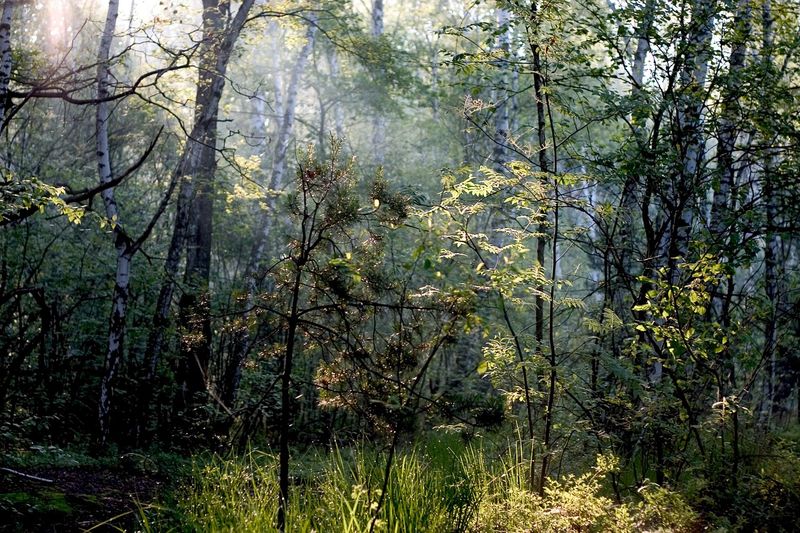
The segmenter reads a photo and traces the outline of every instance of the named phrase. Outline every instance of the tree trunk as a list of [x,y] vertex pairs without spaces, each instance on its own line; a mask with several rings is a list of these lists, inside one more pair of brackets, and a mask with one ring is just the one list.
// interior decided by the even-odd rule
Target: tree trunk
[[[329,46],[327,50],[327,58],[329,66],[329,74],[334,85],[338,82],[341,77],[340,67],[338,57],[338,53],[335,46]],[[335,136],[341,140],[344,136],[344,116],[342,107],[339,102],[333,103],[334,132]]]
[[[538,157],[539,166],[542,173],[549,173],[549,163],[547,153],[547,134],[546,125],[545,92],[546,79],[544,75],[540,49],[538,41],[539,37],[538,32],[541,21],[537,3],[533,2],[530,9],[530,21],[528,29],[528,39],[532,60],[534,84],[534,93],[537,123]],[[555,391],[551,388],[547,393],[547,398],[545,406],[545,437],[543,441],[544,451],[542,458],[542,466],[539,490],[540,494],[544,494],[544,486],[548,475],[550,435],[550,429],[552,425],[552,411]],[[542,354],[544,345],[544,299],[538,294],[535,299],[535,318],[534,333],[537,352]],[[546,243],[544,237],[537,237],[536,256],[540,268],[545,269],[545,253]],[[555,375],[555,366],[551,363],[550,374],[551,384]],[[547,232],[546,226],[541,224],[538,231],[543,235]],[[539,286],[539,293],[545,289]],[[551,353],[551,361],[555,354]]]
[[[615,263],[617,267],[617,277],[624,282],[631,274],[630,258],[634,250],[633,240],[633,215],[636,205],[636,193],[640,183],[641,177],[639,173],[631,171],[627,176],[622,189],[619,205],[620,214],[615,218],[615,226],[612,230],[612,237],[618,234],[617,243],[612,243],[615,253]],[[643,98],[644,88],[644,70],[646,61],[650,48],[650,34],[652,29],[656,6],[655,0],[647,0],[642,13],[642,20],[636,31],[637,37],[637,46],[634,54],[631,72],[631,93],[635,101]],[[634,132],[640,150],[646,150],[647,144],[645,122],[635,111],[630,118],[634,128]],[[618,298],[615,302],[614,310],[622,317],[623,305]],[[617,297],[618,291],[614,290],[614,296]]]
[[7,102],[7,94],[10,82],[10,76],[12,67],[11,28],[14,0],[6,0],[3,4],[2,13],[0,20],[0,131],[4,130],[4,126]]
[[502,171],[503,165],[509,161],[508,149],[510,124],[509,106],[510,102],[509,82],[508,78],[510,46],[510,14],[506,9],[497,8],[497,23],[501,32],[497,37],[496,49],[502,58],[497,61],[497,65],[499,73],[499,78],[494,89],[494,142],[492,159],[495,167]]
[[[763,384],[763,396],[759,416],[759,420],[765,427],[769,427],[774,409],[777,374],[777,314],[780,296],[778,286],[778,259],[780,244],[780,237],[771,227],[776,224],[778,219],[777,200],[777,192],[775,184],[775,165],[777,157],[774,149],[768,146],[763,157],[763,190],[767,231],[764,240],[764,251],[765,273],[764,283],[769,309],[765,324],[764,344],[762,358],[765,369]],[[773,73],[774,29],[774,21],[771,11],[771,0],[764,0],[762,4],[762,31],[763,37],[762,61],[767,73]],[[769,102],[763,101],[765,114],[769,109]],[[766,139],[767,143],[772,143],[773,139]]]
[[[202,375],[202,390],[205,386],[205,353],[210,353],[210,341],[208,313],[208,277],[206,273],[210,264],[211,224],[210,216],[213,210],[213,180],[216,163],[216,132],[219,104],[225,81],[225,74],[234,46],[255,0],[244,0],[228,26],[224,25],[224,11],[229,7],[227,1],[203,0],[203,40],[200,46],[200,63],[195,99],[194,123],[175,173],[181,182],[173,231],[165,266],[165,276],[160,290],[148,343],[149,356],[142,396],[142,421],[146,421],[157,366],[163,349],[163,343],[181,258],[186,241],[191,238],[192,250],[187,255],[186,280],[190,281],[189,296],[181,302],[181,317],[192,317],[192,326],[189,332],[199,334],[199,342],[183,347],[180,380],[182,389],[177,400],[179,406],[199,387],[198,376]],[[200,220],[200,213],[209,220]]]
[[[298,312],[300,293],[300,288],[304,265],[303,261],[306,251],[306,242],[302,242],[301,257],[295,264],[296,273],[292,291],[291,309],[288,319],[287,343],[283,363],[281,378],[281,406],[279,436],[279,504],[277,520],[277,527],[279,531],[284,532],[286,523],[286,510],[288,505],[289,489],[289,434],[291,422],[291,375],[299,316]],[[307,237],[304,231],[303,238]]]
[[[722,239],[727,230],[726,225],[729,221],[729,209],[736,171],[734,159],[741,115],[738,108],[742,90],[742,74],[745,64],[747,46],[752,28],[751,19],[752,9],[750,0],[739,0],[733,23],[734,39],[729,64],[727,84],[724,89],[717,147],[719,175],[719,188],[715,192],[712,206],[710,227],[712,238]],[[719,245],[725,253],[729,250],[723,241]]]
[[[386,142],[386,119],[382,111],[381,105],[373,118],[373,141],[374,159],[377,164],[382,166],[385,162]],[[384,4],[383,0],[373,0],[371,14],[371,34],[374,39],[380,39],[384,32]]]
[[[714,193],[711,209],[710,230],[714,248],[719,254],[719,261],[733,262],[737,252],[731,245],[730,237],[736,230],[730,215],[734,196],[732,192],[735,184],[736,174],[734,159],[734,153],[737,147],[741,116],[737,104],[742,94],[742,78],[748,44],[752,27],[752,8],[750,0],[739,0],[733,22],[733,37],[727,82],[724,87],[720,122],[718,128],[717,161],[719,180],[719,187]],[[709,318],[713,317],[726,328],[730,326],[730,304],[734,287],[734,280],[729,275],[719,286],[713,287]],[[726,402],[729,391],[736,389],[735,364],[727,347],[720,355],[721,365],[721,374],[718,380],[719,391],[717,401]],[[733,428],[732,445],[734,470],[738,468],[738,409],[734,405],[733,414]]]
[[694,216],[694,201],[705,154],[705,142],[703,134],[703,112],[705,88],[716,5],[714,0],[695,0],[692,7],[692,15],[684,65],[681,75],[684,93],[678,95],[677,122],[678,134],[674,141],[682,156],[681,168],[677,183],[670,183],[666,198],[667,227],[664,233],[659,252],[662,263],[668,265],[669,282],[677,283],[677,268],[676,258],[686,258]]
[[[100,390],[98,414],[101,446],[106,443],[109,433],[109,420],[112,398],[111,398],[113,382],[123,354],[123,344],[129,293],[130,271],[132,252],[130,240],[123,229],[119,211],[115,197],[114,188],[108,188],[101,192],[107,218],[112,227],[112,234],[117,255],[115,281],[108,335],[108,347],[104,363],[104,369]],[[96,110],[96,153],[100,184],[109,183],[113,178],[109,144],[108,123],[110,116],[109,103],[104,101],[109,95],[109,80],[110,72],[109,59],[119,7],[119,0],[109,0],[107,15],[98,53],[98,65],[96,78],[98,103]]]

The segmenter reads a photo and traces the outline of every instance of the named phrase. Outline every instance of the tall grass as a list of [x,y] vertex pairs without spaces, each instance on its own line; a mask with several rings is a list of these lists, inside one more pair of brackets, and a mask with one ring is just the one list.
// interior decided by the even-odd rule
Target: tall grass
[[[593,470],[581,476],[569,476],[559,483],[552,483],[542,498],[530,490],[530,461],[520,443],[513,443],[501,454],[491,454],[477,446],[465,446],[457,439],[441,438],[428,443],[403,448],[397,454],[380,511],[376,512],[384,481],[385,455],[368,446],[310,452],[297,456],[289,469],[293,474],[287,517],[287,532],[367,533],[374,520],[374,531],[395,533],[408,532],[597,531],[636,531],[645,525],[637,516],[655,516],[651,509],[644,509],[640,503],[617,504],[601,494],[604,477],[614,466],[613,458],[601,456]],[[191,481],[178,495],[175,513],[169,520],[166,515],[154,529],[219,532],[275,532],[278,499],[277,457],[269,452],[252,450],[239,456],[213,458],[196,463]],[[661,524],[663,531],[681,531],[683,526],[671,527]],[[689,527],[691,516],[683,524]]]

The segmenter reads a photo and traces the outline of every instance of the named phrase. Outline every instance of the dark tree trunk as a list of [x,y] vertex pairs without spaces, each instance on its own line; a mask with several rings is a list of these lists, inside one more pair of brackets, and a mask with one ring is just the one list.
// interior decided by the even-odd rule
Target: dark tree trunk
[[203,40],[200,46],[200,60],[195,102],[194,123],[175,174],[181,180],[173,231],[165,267],[165,274],[159,294],[148,344],[148,358],[141,396],[141,427],[146,423],[158,364],[163,348],[165,331],[168,324],[174,289],[184,248],[188,246],[184,280],[187,288],[180,301],[180,317],[187,320],[182,331],[189,342],[181,342],[181,357],[179,377],[180,390],[176,403],[180,409],[186,407],[194,395],[205,391],[207,369],[211,348],[210,307],[208,288],[211,258],[213,199],[216,162],[217,117],[228,65],[234,47],[255,0],[244,0],[232,20],[227,18],[229,3],[225,0],[203,0]]

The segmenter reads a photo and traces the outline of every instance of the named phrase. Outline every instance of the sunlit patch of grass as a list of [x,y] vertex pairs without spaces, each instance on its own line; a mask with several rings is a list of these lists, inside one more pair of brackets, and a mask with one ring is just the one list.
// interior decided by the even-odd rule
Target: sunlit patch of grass
[[[402,448],[397,454],[380,508],[386,454],[367,445],[307,452],[296,456],[289,470],[293,473],[287,517],[287,532],[367,533],[374,522],[374,531],[387,532],[635,531],[646,522],[663,531],[680,531],[654,519],[670,510],[653,507],[680,500],[680,496],[660,489],[661,498],[618,504],[602,494],[606,473],[617,467],[613,456],[599,456],[595,467],[582,475],[569,475],[559,482],[551,481],[542,497],[530,487],[530,460],[520,443],[512,443],[503,455],[489,454],[478,446],[465,446],[458,441],[439,440]],[[173,516],[163,514],[154,520],[155,530],[171,526],[178,530],[220,532],[275,532],[278,505],[277,456],[269,452],[251,450],[244,454],[226,457],[215,456],[195,464],[191,483],[179,491]]]

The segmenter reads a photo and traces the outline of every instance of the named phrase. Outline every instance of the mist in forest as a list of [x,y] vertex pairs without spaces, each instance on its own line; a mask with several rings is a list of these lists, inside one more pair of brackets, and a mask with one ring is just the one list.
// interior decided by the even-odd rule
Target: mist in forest
[[800,332],[798,6],[793,0],[576,1],[572,0],[241,0],[0,0],[0,518],[0,531],[152,530],[323,531],[792,531],[800,509]]

